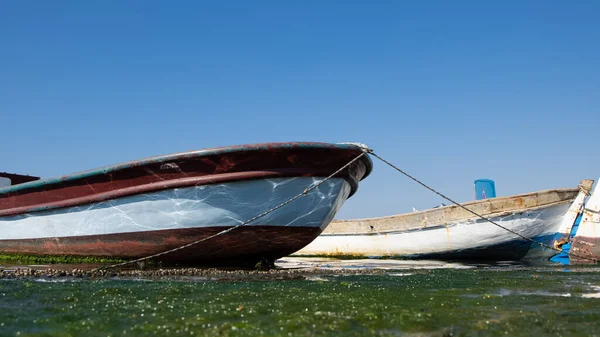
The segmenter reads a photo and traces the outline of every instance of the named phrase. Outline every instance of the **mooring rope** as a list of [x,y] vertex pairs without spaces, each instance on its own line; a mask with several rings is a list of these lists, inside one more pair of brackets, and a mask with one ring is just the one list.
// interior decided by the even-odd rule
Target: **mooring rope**
[[121,267],[127,265],[141,262],[175,252],[198,244],[229,232],[246,225],[275,211],[293,202],[313,190],[345,169],[365,155],[367,153],[375,157],[410,179],[446,200],[463,209],[477,217],[513,234],[520,237],[525,240],[543,247],[571,256],[595,262],[599,261],[593,258],[565,251],[561,247],[560,249],[535,240],[505,227],[490,219],[471,210],[434,189],[378,155],[371,149],[364,146],[359,146],[364,151],[333,173],[325,178],[311,185],[300,193],[286,201],[276,206],[253,217],[246,221],[212,235],[178,247],[162,252],[136,259],[94,269],[92,272]]
[[178,247],[162,252],[136,259],[127,261],[120,263],[107,266],[102,266],[91,271],[94,272],[105,269],[109,269],[121,267],[127,265],[141,262],[175,252],[198,244],[216,237],[230,232],[236,229],[246,225],[275,211],[289,204],[303,196],[307,195],[307,194],[351,165],[365,155],[369,150],[363,146],[359,146],[363,151],[357,156],[330,175],[316,183],[312,184],[301,192],[288,200],[241,223],[212,235]]
[[580,255],[570,252],[565,251],[561,248],[557,248],[535,240],[512,230],[501,225],[492,220],[473,211],[461,204],[448,197],[434,189],[424,183],[401,169],[378,155],[373,151],[373,150],[369,149],[366,151],[371,155],[377,158],[383,162],[417,183],[436,194],[448,201],[456,205],[470,213],[501,228],[530,242],[555,251],[566,254],[570,257],[571,256],[576,257],[595,262],[598,262],[598,260],[594,258],[589,257]]

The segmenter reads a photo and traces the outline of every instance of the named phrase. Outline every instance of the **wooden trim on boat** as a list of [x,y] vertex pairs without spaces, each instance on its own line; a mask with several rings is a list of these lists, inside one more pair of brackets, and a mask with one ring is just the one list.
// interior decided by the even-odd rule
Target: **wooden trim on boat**
[[[394,231],[405,231],[426,228],[430,226],[438,227],[460,221],[478,218],[455,204],[443,207],[403,214],[373,218],[342,220],[333,220],[322,234],[367,234]],[[462,205],[482,216],[491,217],[517,212],[524,212],[572,201],[579,192],[579,188],[566,188],[564,189],[554,189],[511,196],[494,198],[467,202]]]
[[[424,224],[421,226],[414,226],[409,228],[389,229],[365,232],[338,232],[332,233],[325,231],[324,234],[335,236],[340,235],[340,236],[355,235],[371,235],[390,234],[394,234],[426,230],[436,230],[442,228],[446,228],[454,226],[462,222],[471,220],[472,221],[485,221],[473,215],[472,217],[454,221],[450,221],[439,224]],[[534,212],[546,208],[567,203],[571,200],[566,200],[534,207],[518,210],[514,210],[495,213],[485,215],[486,218],[495,218],[507,216],[514,214],[518,214],[526,212]]]

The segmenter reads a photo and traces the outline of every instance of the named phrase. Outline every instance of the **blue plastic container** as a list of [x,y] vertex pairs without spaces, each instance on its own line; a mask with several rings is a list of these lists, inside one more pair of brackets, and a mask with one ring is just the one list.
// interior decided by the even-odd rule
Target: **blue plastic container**
[[475,191],[475,196],[476,200],[488,199],[496,197],[495,184],[493,180],[485,179],[478,179],[474,181]]

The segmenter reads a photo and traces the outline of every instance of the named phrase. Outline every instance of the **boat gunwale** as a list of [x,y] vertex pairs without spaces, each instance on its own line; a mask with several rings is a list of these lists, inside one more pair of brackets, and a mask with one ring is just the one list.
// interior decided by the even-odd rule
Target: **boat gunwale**
[[[431,226],[423,225],[419,227],[415,227],[403,229],[391,229],[367,232],[342,232],[328,233],[326,229],[320,236],[371,236],[385,234],[399,234],[418,231],[429,230],[437,230],[455,226],[462,222],[477,220],[484,221],[486,224],[490,222],[474,215],[471,217],[449,221]],[[507,211],[492,213],[485,215],[486,218],[493,218],[531,211],[535,211],[571,202],[572,200],[568,199],[540,205]],[[337,220],[334,222],[343,222]],[[353,220],[357,222],[362,220]]]
[[[300,142],[272,142],[270,143],[264,143],[237,145],[194,150],[173,153],[144,158],[97,168],[56,177],[41,179],[33,181],[0,188],[0,196],[8,193],[30,189],[38,188],[50,185],[86,178],[93,176],[110,173],[121,170],[140,166],[174,160],[228,154],[238,152],[255,152],[268,150],[303,149],[314,149],[316,150],[323,149],[357,150],[364,151],[359,145],[351,143]],[[366,167],[366,171],[364,176],[360,180],[364,179],[372,172],[373,164],[368,155],[365,155],[361,158]]]
[[[366,221],[372,221],[385,220],[409,216],[425,214],[431,212],[456,208],[461,210],[463,205],[464,207],[494,202],[494,201],[501,202],[506,200],[532,196],[538,194],[548,194],[552,192],[576,192],[580,190],[579,188],[558,188],[554,189],[550,189],[507,196],[478,200],[475,200],[463,203],[460,203],[461,206],[454,204],[436,208],[432,208],[413,212],[395,214],[386,216],[366,218],[344,219],[336,219],[335,223],[346,223]],[[542,204],[544,205],[532,206],[533,207],[543,206],[548,204]],[[564,199],[567,201],[575,198]]]

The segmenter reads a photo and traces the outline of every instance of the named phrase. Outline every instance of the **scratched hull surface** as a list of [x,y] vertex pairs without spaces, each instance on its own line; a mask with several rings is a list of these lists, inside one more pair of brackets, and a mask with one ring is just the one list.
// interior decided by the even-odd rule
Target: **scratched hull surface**
[[[275,206],[301,192],[318,178],[280,178],[276,179],[246,181],[223,184],[199,186],[132,196],[88,205],[0,218],[0,226],[5,229],[0,234],[0,251],[20,253],[70,255],[95,255],[134,258],[174,248],[215,233],[214,228],[223,230],[239,224]],[[261,244],[253,247],[249,255],[256,255],[262,250],[263,255],[270,256],[276,251],[282,256],[300,248],[314,239],[331,220],[348,196],[351,187],[343,178],[333,178],[287,207],[283,207],[247,226],[260,225],[253,236],[244,235],[252,228],[241,231],[237,229],[227,237],[214,240],[211,245],[222,243],[224,249],[242,249],[247,246],[248,240]],[[198,259],[227,257],[227,254],[216,254],[214,249],[207,249],[206,244],[201,244],[201,252],[183,252],[173,257]],[[288,243],[264,244],[265,240],[272,240],[280,228],[290,228],[294,236],[282,230],[280,239]],[[260,241],[254,237],[263,235]]]
[[310,186],[335,172],[335,176],[291,203],[251,223],[226,234],[160,258],[165,260],[219,263],[235,261],[241,262],[259,258],[277,258],[302,248],[318,235],[333,218],[346,199],[356,192],[359,182],[371,172],[372,163],[366,155],[337,171],[363,152],[363,147],[351,144],[306,143],[273,143],[237,146],[177,153],[134,161],[56,178],[27,182],[0,189],[0,252],[11,253],[96,256],[136,258],[158,253],[187,244],[241,224],[305,191]]
[[[98,235],[189,228],[220,226],[235,226],[293,197],[315,182],[318,178],[280,178],[276,179],[246,181],[213,185],[205,185],[131,196],[92,204],[0,218],[0,240]],[[264,217],[260,221],[261,225],[315,227],[320,228],[329,223],[332,217],[348,195],[350,188],[343,178],[334,178],[319,186],[316,190],[297,200],[288,207],[283,207]]]

